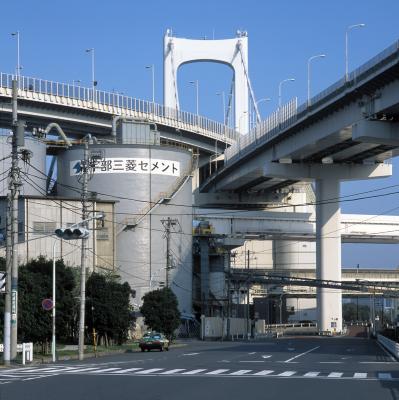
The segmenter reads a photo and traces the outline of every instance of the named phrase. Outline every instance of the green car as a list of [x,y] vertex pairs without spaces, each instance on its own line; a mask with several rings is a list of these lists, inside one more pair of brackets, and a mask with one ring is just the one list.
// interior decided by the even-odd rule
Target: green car
[[142,352],[146,351],[145,350],[149,351],[153,349],[158,349],[161,351],[165,350],[168,351],[169,349],[169,341],[163,334],[155,332],[153,332],[149,334],[145,334],[139,343],[139,346]]

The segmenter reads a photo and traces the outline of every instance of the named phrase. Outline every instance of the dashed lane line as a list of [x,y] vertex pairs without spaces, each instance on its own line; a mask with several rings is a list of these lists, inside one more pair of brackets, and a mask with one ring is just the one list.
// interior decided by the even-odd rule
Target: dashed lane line
[[154,369],[150,369],[136,372],[135,374],[151,374],[155,373],[164,369],[165,368],[152,368]]
[[232,373],[229,374],[231,375],[240,375],[249,374],[247,373],[252,372],[252,370],[240,370],[236,371]]
[[330,378],[340,378],[344,375],[343,374],[342,372],[333,372],[329,373],[327,377]]
[[272,374],[275,371],[271,370],[264,370],[260,371],[252,375],[259,376],[264,376]]
[[307,377],[317,377],[320,373],[321,372],[312,371],[307,373],[306,373],[302,376]]
[[366,379],[367,377],[367,373],[355,373],[353,377],[357,379]]
[[120,368],[112,367],[114,368],[101,369],[88,372],[89,373],[103,373],[115,371],[122,369]]
[[193,370],[182,373],[182,375],[192,375],[202,372],[206,371],[206,369],[197,369]]
[[285,371],[281,373],[276,376],[283,377],[288,377],[292,376],[296,374],[296,371]]
[[211,371],[206,373],[206,375],[216,375],[221,374],[225,372],[229,371],[229,369],[216,369],[218,370]]
[[143,370],[143,368],[131,368],[127,369],[124,369],[117,371],[112,372],[112,374],[123,374],[132,372],[140,370]]
[[173,370],[168,370],[164,372],[161,372],[160,375],[165,375],[163,374],[167,375],[174,374],[187,370],[185,369],[171,369]]

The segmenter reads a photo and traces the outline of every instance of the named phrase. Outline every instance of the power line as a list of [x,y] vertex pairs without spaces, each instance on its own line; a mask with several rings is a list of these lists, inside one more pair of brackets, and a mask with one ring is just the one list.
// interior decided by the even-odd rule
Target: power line
[[[399,194],[399,191],[390,192],[377,195],[365,196],[353,199],[347,198],[364,194],[377,192],[395,187],[399,187],[399,184],[395,185],[391,185],[381,188],[374,189],[366,191],[338,197],[327,199],[320,201],[291,204],[268,207],[267,208],[263,207],[264,211],[277,209],[290,208],[304,206],[312,206],[328,204],[351,202],[356,201],[382,197]],[[155,202],[138,199],[95,191],[98,194],[120,200],[127,200],[149,204],[158,204]],[[59,185],[70,189],[78,193],[82,193],[79,188],[59,182],[55,179],[51,178],[51,180]],[[204,208],[199,206],[183,204],[179,204],[170,202],[164,205],[189,208]],[[254,210],[234,210],[230,211],[225,211],[226,214],[238,212],[249,212]],[[47,179],[47,175],[29,163],[32,168],[41,174]],[[224,214],[224,212],[218,212],[216,213],[209,213],[209,215],[215,214],[217,215]],[[192,213],[183,214],[182,212],[177,215],[197,215]],[[30,175],[40,179],[44,179],[32,174]]]

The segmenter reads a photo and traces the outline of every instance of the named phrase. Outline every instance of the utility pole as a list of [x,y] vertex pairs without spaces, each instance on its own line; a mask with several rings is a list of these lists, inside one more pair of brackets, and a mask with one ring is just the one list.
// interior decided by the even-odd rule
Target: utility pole
[[250,325],[249,327],[250,321],[250,304],[249,306],[250,298],[249,290],[250,288],[250,284],[249,280],[250,276],[250,250],[247,250],[247,270],[248,274],[247,279],[247,313],[246,311],[247,317],[247,339],[249,339],[250,329]]
[[168,289],[169,285],[169,272],[173,267],[171,264],[170,243],[171,226],[175,226],[179,223],[177,219],[171,219],[169,216],[166,220],[164,219],[160,221],[163,225],[165,229],[165,233],[164,237],[166,238],[166,286]]
[[11,279],[7,279],[7,294],[5,316],[5,332],[4,336],[6,348],[4,354],[5,365],[17,357],[17,331],[18,309],[18,207],[18,202],[19,190],[21,185],[20,174],[18,163],[18,147],[24,145],[24,130],[25,126],[24,121],[18,119],[17,108],[18,86],[18,79],[13,79],[12,84],[12,131],[13,129],[11,166],[9,186],[8,205],[7,226],[9,237],[7,238],[8,250],[7,254],[8,258],[6,263],[8,271],[11,275]]
[[[80,299],[80,308],[79,331],[78,351],[79,355],[79,360],[84,360],[84,348],[85,326],[85,293],[86,279],[87,257],[87,248],[88,238],[83,236],[81,244],[81,276]],[[88,137],[85,137],[83,159],[81,165],[82,174],[81,181],[82,191],[81,195],[82,211],[82,226],[84,229],[88,229],[88,223],[87,219],[88,213],[87,199],[88,195],[88,175],[90,166],[89,164]]]

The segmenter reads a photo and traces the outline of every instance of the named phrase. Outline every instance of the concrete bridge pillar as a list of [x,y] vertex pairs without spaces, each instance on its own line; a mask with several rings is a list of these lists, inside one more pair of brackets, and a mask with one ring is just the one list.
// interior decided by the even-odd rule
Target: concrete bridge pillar
[[[340,205],[338,200],[340,196],[340,181],[337,179],[316,179],[316,186],[316,273],[317,279],[328,280],[341,281],[341,248]],[[318,326],[320,331],[342,332],[342,294],[341,290],[330,289],[326,288],[317,288],[317,294]]]
[[[340,181],[357,180],[392,176],[392,165],[380,163],[374,164],[307,164],[265,163],[264,168],[264,176],[286,179],[291,179],[316,182],[316,274],[319,279],[341,281],[341,236],[339,199],[340,195]],[[319,331],[327,331],[339,333],[342,331],[342,295],[340,290],[319,288],[317,292],[318,324]]]

